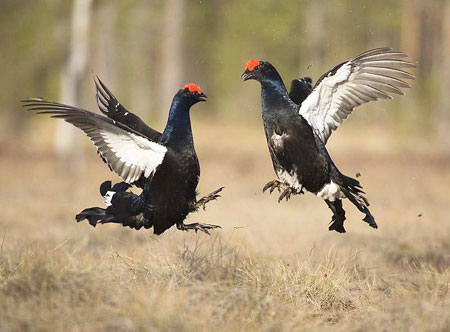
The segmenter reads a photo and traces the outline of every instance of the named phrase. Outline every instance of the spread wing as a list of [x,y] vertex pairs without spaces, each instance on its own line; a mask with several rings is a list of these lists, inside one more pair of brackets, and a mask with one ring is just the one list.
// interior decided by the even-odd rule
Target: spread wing
[[391,93],[403,95],[402,88],[410,88],[411,86],[403,80],[413,79],[415,77],[402,69],[415,67],[414,64],[403,60],[406,54],[399,52],[395,52],[390,48],[378,48],[361,54],[353,59],[340,64],[322,76],[316,84],[312,92],[302,103],[299,112],[309,123],[318,137],[325,144],[333,131],[345,120],[355,107],[368,102],[380,99],[392,99]]
[[289,96],[294,103],[298,105],[302,105],[301,104],[307,97],[311,92],[312,90],[312,79],[309,77],[303,77],[305,78],[296,79],[292,80],[290,90],[289,92]]
[[96,147],[98,152],[111,169],[115,172],[127,183],[132,183],[140,178],[142,174],[146,177],[150,177],[155,172],[157,167],[161,164],[167,151],[166,147],[149,139],[138,132],[114,120],[88,111],[83,109],[63,104],[52,102],[37,98],[29,99],[23,101],[25,107],[29,110],[35,110],[39,114],[49,114],[53,117],[60,118],[84,131]]
[[125,125],[130,128],[154,141],[158,141],[162,135],[161,133],[145,124],[138,116],[128,111],[117,99],[100,79],[97,75],[94,79],[96,90],[96,98],[98,106],[101,112],[110,118]]

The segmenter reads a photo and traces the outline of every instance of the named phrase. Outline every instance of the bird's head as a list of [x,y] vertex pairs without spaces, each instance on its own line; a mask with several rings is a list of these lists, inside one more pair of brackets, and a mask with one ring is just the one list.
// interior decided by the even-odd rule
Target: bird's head
[[273,79],[280,77],[279,76],[276,70],[268,61],[264,61],[255,59],[247,61],[245,65],[245,70],[241,77],[244,81],[252,79],[256,80],[261,82]]
[[193,83],[189,83],[184,85],[182,89],[177,93],[178,97],[184,100],[190,104],[191,106],[197,103],[202,101],[206,101],[207,96],[203,93],[202,89],[197,85]]

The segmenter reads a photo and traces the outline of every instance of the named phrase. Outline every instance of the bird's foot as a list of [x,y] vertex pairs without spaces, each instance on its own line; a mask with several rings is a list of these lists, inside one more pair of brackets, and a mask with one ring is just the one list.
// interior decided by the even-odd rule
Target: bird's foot
[[291,187],[288,187],[282,192],[278,199],[278,203],[279,203],[285,198],[287,202],[289,200],[291,195],[294,191]]
[[177,229],[185,231],[193,230],[197,233],[199,231],[203,232],[209,235],[210,235],[209,230],[217,228],[221,228],[222,227],[218,225],[206,224],[194,223],[190,224],[186,224],[180,223],[182,224],[177,225]]
[[270,189],[270,194],[276,189],[279,191],[277,192],[281,192],[281,188],[283,185],[284,184],[277,180],[275,180],[268,182],[263,188],[263,194],[266,190]]
[[290,187],[287,187],[281,194],[278,199],[279,204],[285,198],[287,202],[289,200],[292,194],[296,195],[300,194],[304,194],[303,187],[303,185],[300,190]]
[[344,227],[345,216],[343,217],[341,217],[334,215],[329,225],[329,231],[336,231],[340,233],[346,233],[346,231]]
[[198,200],[195,204],[195,210],[199,209],[201,206],[205,211],[206,204],[211,201],[218,199],[218,198],[222,196],[218,194],[224,189],[224,187],[220,187],[220,188],[214,191]]

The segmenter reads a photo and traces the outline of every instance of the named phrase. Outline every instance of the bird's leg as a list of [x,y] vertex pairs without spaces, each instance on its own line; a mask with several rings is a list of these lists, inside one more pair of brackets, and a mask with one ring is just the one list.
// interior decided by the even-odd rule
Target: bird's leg
[[224,189],[224,187],[220,187],[220,188],[203,197],[196,202],[194,208],[196,210],[202,207],[204,211],[205,209],[205,207],[208,202],[215,200],[220,197],[222,196],[218,194]]
[[182,224],[177,224],[177,229],[185,231],[192,230],[194,230],[197,234],[197,231],[200,231],[210,235],[209,230],[217,228],[221,228],[221,226],[217,225],[208,224],[204,224],[196,223],[188,224],[180,223]]
[[263,187],[263,194],[266,190],[270,189],[270,194],[276,189],[279,191],[277,192],[281,192],[280,186],[281,188],[284,184],[281,182],[277,180],[274,180],[269,182]]
[[345,211],[342,207],[342,201],[339,199],[337,199],[334,201],[325,200],[328,206],[332,211],[333,212],[333,216],[329,226],[330,231],[334,230],[340,233],[345,233],[346,231],[343,224],[346,218],[345,217]]
[[281,194],[278,200],[279,203],[285,198],[287,202],[289,200],[291,195],[293,194],[296,195],[300,194],[304,194],[303,187],[303,186],[298,190],[296,189],[291,187],[287,187]]

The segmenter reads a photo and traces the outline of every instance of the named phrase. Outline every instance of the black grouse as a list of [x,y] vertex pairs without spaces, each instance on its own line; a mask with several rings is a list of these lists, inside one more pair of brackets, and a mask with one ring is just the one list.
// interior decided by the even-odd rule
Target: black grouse
[[[206,96],[196,84],[187,84],[177,92],[173,99],[166,127],[163,134],[149,127],[137,116],[124,108],[100,79],[95,80],[97,95],[97,102],[100,109],[107,117],[76,107],[35,98],[24,100],[24,105],[27,109],[36,111],[40,114],[49,114],[53,117],[62,119],[83,130],[97,148],[97,152],[110,169],[118,174],[123,181],[112,186],[111,181],[104,182],[99,189],[105,199],[106,209],[98,207],[89,208],[84,210],[75,217],[78,222],[86,218],[93,227],[98,223],[117,223],[136,229],[153,227],[154,234],[160,234],[175,224],[179,230],[189,230],[202,231],[209,234],[209,230],[220,226],[200,223],[184,224],[183,222],[189,213],[196,211],[210,201],[218,198],[223,187],[198,200],[196,189],[199,181],[200,171],[199,162],[195,151],[190,119],[190,107],[201,101],[206,101]],[[133,185],[143,190],[139,195],[126,190]]]
[[292,81],[290,93],[287,91],[281,77],[273,65],[266,61],[251,60],[246,63],[242,80],[254,79],[261,83],[262,115],[266,137],[275,172],[278,179],[267,183],[262,191],[278,189],[280,193],[279,202],[285,197],[287,201],[292,194],[302,194],[304,189],[324,199],[333,214],[329,229],[344,233],[345,212],[342,206],[342,198],[348,198],[365,216],[363,220],[374,228],[378,227],[368,208],[369,204],[358,181],[341,173],[331,159],[325,146],[330,134],[344,121],[356,106],[380,99],[392,99],[391,93],[403,95],[401,88],[410,88],[409,84],[402,80],[415,78],[403,69],[416,66],[402,59],[407,55],[388,48],[379,48],[365,52],[350,60],[339,64],[323,75],[312,89],[310,77]]

